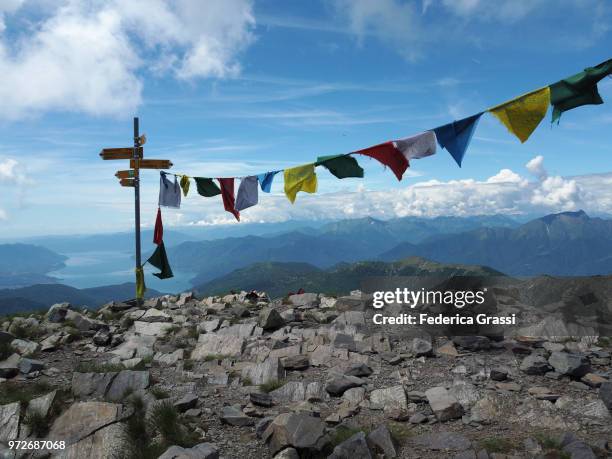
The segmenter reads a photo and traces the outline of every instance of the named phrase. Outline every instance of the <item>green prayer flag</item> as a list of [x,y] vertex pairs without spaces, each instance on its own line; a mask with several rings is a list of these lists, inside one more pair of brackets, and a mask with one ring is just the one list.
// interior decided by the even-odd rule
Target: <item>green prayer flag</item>
[[590,67],[577,74],[557,82],[550,86],[551,94],[551,104],[554,108],[552,121],[558,121],[562,112],[584,105],[593,105],[602,104],[603,101],[598,91],[597,83],[606,76],[612,74],[612,58],[594,67]]
[[211,178],[194,177],[197,187],[197,192],[201,195],[205,197],[212,197],[221,194],[220,188],[215,184]]
[[165,279],[173,277],[173,275],[167,256],[163,242],[158,245],[155,251],[147,261],[149,263],[160,270],[160,273],[153,273],[153,275],[161,279]]
[[355,177],[362,178],[364,175],[364,170],[359,165],[357,161],[354,157],[346,155],[332,155],[330,156],[322,156],[317,158],[316,165],[322,165],[328,169],[333,175],[340,179],[351,177]]
[[141,266],[137,268],[136,269],[136,298],[141,299],[144,297],[144,294],[146,290],[146,287],[144,278],[144,274],[142,266]]

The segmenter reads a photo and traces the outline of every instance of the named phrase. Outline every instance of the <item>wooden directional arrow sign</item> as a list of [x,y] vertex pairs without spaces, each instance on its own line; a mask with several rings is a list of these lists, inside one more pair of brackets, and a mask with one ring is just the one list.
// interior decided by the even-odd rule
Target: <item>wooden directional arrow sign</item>
[[[153,159],[141,159],[139,163],[138,167],[142,169],[167,169],[171,168],[173,164],[169,160]],[[135,161],[131,159],[130,164],[130,168],[135,168]]]
[[[105,160],[113,160],[130,159],[134,158],[134,148],[107,148],[109,149],[104,149],[100,152],[100,156]],[[138,157],[141,158],[143,157],[143,150],[142,146],[137,148]]]
[[126,178],[128,179],[121,179],[120,181],[120,185],[124,187],[133,187],[135,186],[134,179]]
[[133,178],[134,176],[134,171],[132,170],[123,170],[121,171],[117,171],[115,175],[118,179],[122,179]]

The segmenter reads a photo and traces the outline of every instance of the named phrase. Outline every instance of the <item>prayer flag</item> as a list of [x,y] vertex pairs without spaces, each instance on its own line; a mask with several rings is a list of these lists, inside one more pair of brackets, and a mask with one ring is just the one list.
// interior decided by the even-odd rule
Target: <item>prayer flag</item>
[[141,299],[144,297],[144,294],[146,290],[146,287],[144,279],[144,274],[142,266],[135,268],[136,274],[136,298]]
[[392,169],[398,180],[401,180],[403,174],[409,166],[408,160],[406,158],[395,146],[393,142],[388,142],[354,152],[354,154],[362,154],[373,158]]
[[180,208],[181,199],[181,195],[179,186],[176,175],[174,179],[174,183],[169,180],[166,176],[166,173],[162,172],[160,174],[160,185],[159,200],[158,205],[161,206],[176,208]]
[[351,156],[345,155],[332,155],[330,156],[324,156],[318,157],[316,165],[321,165],[328,169],[334,176],[340,179],[351,177],[358,177],[360,178],[364,176],[364,170],[358,164],[356,159]]
[[240,211],[253,206],[258,203],[258,178],[255,176],[241,178],[241,182],[237,192],[235,210]]
[[218,178],[221,190],[222,197],[225,210],[233,214],[238,221],[240,221],[240,214],[235,208],[234,182],[234,178]]
[[159,207],[158,206],[158,210],[155,223],[154,231],[153,242],[158,245],[162,243],[163,239],[163,227],[161,211]]
[[167,256],[165,249],[164,242],[158,245],[155,251],[147,261],[149,263],[161,271],[158,273],[153,273],[153,275],[161,279],[171,278],[173,275]]
[[257,175],[257,177],[261,187],[261,190],[265,192],[270,193],[273,180],[275,176],[279,171],[274,171],[270,172],[265,172],[267,173]]
[[440,146],[448,151],[460,167],[467,148],[469,144],[482,113],[482,112],[470,117],[444,125],[434,129],[436,137]]
[[309,193],[315,193],[317,189],[317,177],[315,171],[315,167],[314,163],[313,163],[293,168],[285,169],[284,174],[284,191],[291,203],[295,203],[296,196],[299,191],[303,191]]
[[546,87],[529,93],[489,109],[489,112],[501,121],[511,133],[513,133],[521,142],[525,142],[537,127],[546,114],[550,101],[550,88]]
[[184,175],[183,175],[180,181],[180,185],[182,189],[184,197],[185,196],[186,197],[188,193],[190,186],[190,182],[188,177]]
[[551,103],[553,107],[552,123],[560,119],[561,113],[583,105],[593,105],[602,104],[603,101],[598,91],[597,83],[606,76],[612,74],[612,59],[610,59],[594,67],[590,67],[577,74],[562,80],[550,86],[551,96]]
[[432,131],[427,131],[411,137],[398,140],[393,142],[396,148],[404,155],[408,162],[412,159],[418,159],[433,155],[435,154],[437,149],[436,142],[436,134]]
[[221,191],[217,185],[213,181],[211,178],[193,177],[196,183],[197,189],[197,193],[205,197],[212,197],[221,194]]

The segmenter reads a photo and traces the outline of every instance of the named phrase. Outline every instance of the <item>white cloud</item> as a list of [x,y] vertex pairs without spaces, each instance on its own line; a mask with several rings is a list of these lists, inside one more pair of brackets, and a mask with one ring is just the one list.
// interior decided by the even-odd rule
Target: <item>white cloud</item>
[[6,158],[8,159],[0,160],[0,184],[13,184],[22,185],[27,183],[27,179],[25,173],[22,169],[18,161],[11,158]]
[[[254,25],[251,0],[208,0],[204,3],[196,0],[167,1],[163,0],[146,0],[93,2],[63,0],[26,31],[11,30],[10,23],[0,38],[0,70],[4,81],[0,88],[0,103],[3,108],[1,117],[19,118],[43,111],[54,110],[82,112],[95,115],[125,115],[133,113],[141,102],[144,73],[170,74],[182,80],[205,77],[225,77],[235,75],[241,70],[235,56],[254,39],[251,32]],[[7,7],[0,6],[0,15],[6,16],[17,11],[22,4],[13,0]]]
[[538,178],[543,179],[547,177],[547,172],[543,166],[543,161],[544,159],[542,155],[538,155],[530,160],[526,165],[527,170]]

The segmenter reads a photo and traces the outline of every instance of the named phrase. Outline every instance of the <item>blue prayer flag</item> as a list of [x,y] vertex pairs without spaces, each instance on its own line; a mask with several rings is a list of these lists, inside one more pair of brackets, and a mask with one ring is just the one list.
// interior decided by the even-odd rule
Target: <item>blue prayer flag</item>
[[473,135],[479,119],[483,113],[482,112],[472,116],[434,129],[439,145],[448,151],[460,167],[465,153]]
[[272,184],[274,177],[279,171],[274,171],[270,172],[267,172],[262,174],[258,174],[257,177],[261,187],[262,191],[269,193],[270,193]]

